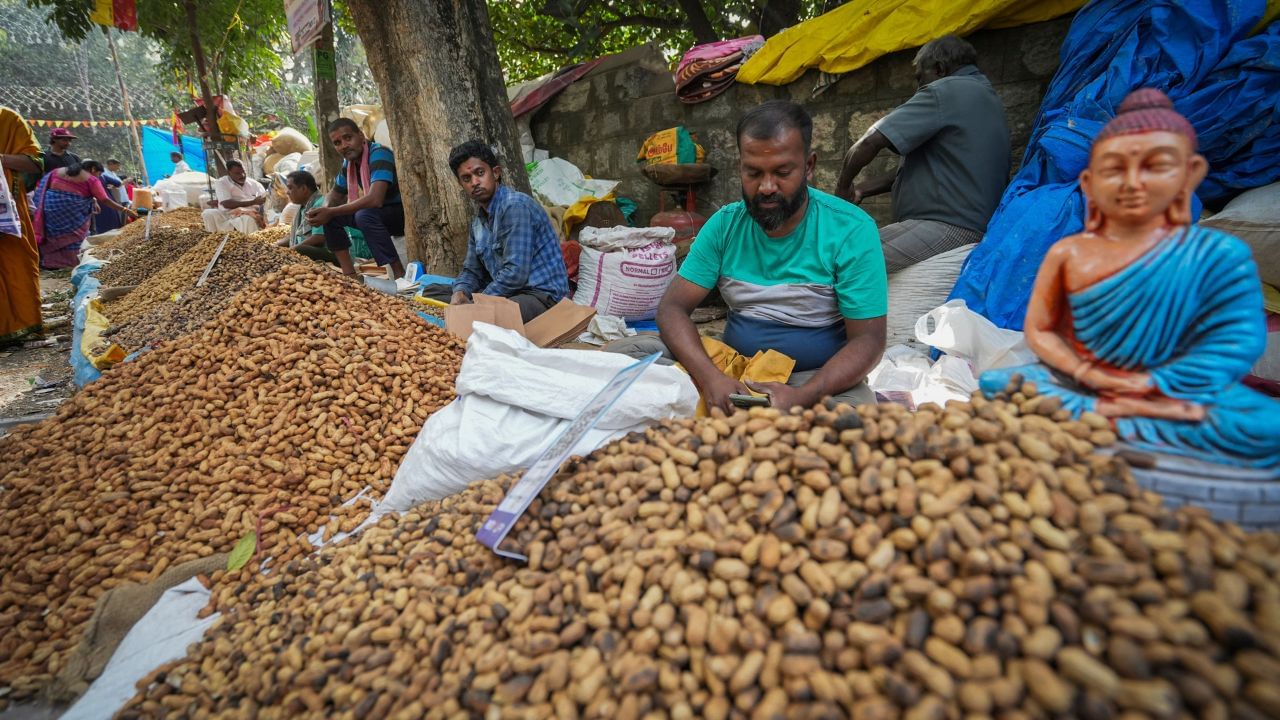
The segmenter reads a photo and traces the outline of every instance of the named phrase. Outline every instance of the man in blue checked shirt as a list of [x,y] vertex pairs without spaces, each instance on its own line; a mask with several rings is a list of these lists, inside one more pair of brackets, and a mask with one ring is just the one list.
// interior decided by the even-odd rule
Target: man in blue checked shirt
[[471,224],[466,261],[453,286],[452,304],[470,304],[473,293],[505,297],[519,304],[523,322],[529,322],[569,294],[568,278],[558,238],[545,211],[534,199],[500,183],[502,170],[492,149],[477,139],[456,146],[450,153],[449,166],[466,193],[480,207]]
[[404,233],[404,212],[399,188],[394,156],[391,150],[367,139],[354,121],[341,117],[329,125],[328,132],[336,150],[344,159],[342,167],[326,200],[327,207],[319,207],[306,212],[307,223],[313,227],[324,227],[325,246],[333,252],[344,273],[353,277],[357,274],[349,251],[351,243],[347,231],[351,227],[359,228],[377,262],[381,266],[390,266],[396,279],[404,275],[404,268],[391,237]]

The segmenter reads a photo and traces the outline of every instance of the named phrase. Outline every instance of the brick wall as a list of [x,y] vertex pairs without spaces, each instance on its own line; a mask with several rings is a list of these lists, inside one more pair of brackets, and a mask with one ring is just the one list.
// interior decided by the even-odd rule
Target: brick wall
[[[719,169],[719,175],[699,197],[699,211],[709,216],[716,208],[740,198],[733,130],[742,110],[769,99],[786,98],[803,104],[814,117],[814,148],[818,155],[816,186],[827,191],[833,190],[844,151],[874,122],[914,94],[915,83],[911,65],[914,49],[888,55],[868,66],[847,75],[821,93],[812,94],[822,75],[812,70],[793,83],[783,87],[737,84],[711,101],[687,107],[676,99],[672,78],[655,48],[628,54],[629,60],[573,84],[533,116],[530,124],[537,146],[568,160],[593,177],[622,180],[618,194],[634,199],[639,205],[639,219],[643,225],[658,208],[658,189],[639,172],[633,159],[648,134],[680,124],[694,132],[707,151],[707,161]],[[979,53],[979,66],[995,86],[1004,103],[1011,130],[1015,163],[1019,162],[1046,85],[1057,67],[1059,47],[1069,27],[1070,17],[1022,27],[978,32],[969,38]],[[888,195],[867,201],[863,206],[879,223],[888,222]],[[886,151],[864,172],[881,173],[896,167],[896,157]]]

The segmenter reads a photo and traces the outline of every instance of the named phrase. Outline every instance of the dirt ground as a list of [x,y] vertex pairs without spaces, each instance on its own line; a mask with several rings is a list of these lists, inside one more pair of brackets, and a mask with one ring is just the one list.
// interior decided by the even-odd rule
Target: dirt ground
[[69,279],[70,271],[42,271],[41,282],[45,338],[0,350],[0,436],[13,425],[27,418],[52,413],[61,402],[75,392],[69,361],[73,291]]

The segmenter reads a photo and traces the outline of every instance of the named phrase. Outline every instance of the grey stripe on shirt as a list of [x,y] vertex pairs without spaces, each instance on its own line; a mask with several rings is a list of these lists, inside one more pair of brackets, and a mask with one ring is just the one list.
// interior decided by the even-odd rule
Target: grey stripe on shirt
[[720,277],[718,288],[726,302],[733,311],[747,317],[799,327],[826,327],[839,321],[841,317],[834,287],[820,284],[785,284],[764,286],[737,280],[727,277]]

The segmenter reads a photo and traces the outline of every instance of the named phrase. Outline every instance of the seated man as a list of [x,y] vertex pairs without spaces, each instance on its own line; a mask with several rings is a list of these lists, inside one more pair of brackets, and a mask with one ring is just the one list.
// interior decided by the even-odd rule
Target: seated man
[[477,139],[456,146],[450,153],[449,165],[464,190],[479,207],[470,227],[467,253],[463,268],[453,286],[452,304],[471,303],[473,292],[505,297],[519,304],[523,322],[529,322],[568,295],[568,277],[558,238],[545,211],[534,199],[501,183],[502,169],[492,149]]
[[354,226],[362,232],[377,263],[383,266],[389,265],[396,279],[404,275],[404,268],[391,237],[404,234],[404,214],[394,156],[391,150],[367,139],[354,121],[340,117],[328,126],[329,137],[344,160],[325,205],[306,212],[306,221],[314,227],[324,227],[325,246],[335,255],[344,275],[353,276],[357,274],[350,253],[351,244],[347,229]]
[[[976,52],[969,43],[951,34],[924,44],[913,61],[919,89],[911,99],[871,126],[847,153],[835,193],[858,204],[865,198],[892,190],[892,223],[879,230],[888,272],[892,273],[928,258],[980,240],[1008,182],[1010,163],[1010,134],[1001,101],[988,80],[976,66]],[[885,147],[903,157],[897,173],[854,183],[854,179]]]
[[312,226],[306,218],[306,212],[324,205],[325,197],[318,190],[318,183],[310,172],[303,170],[291,172],[286,178],[286,192],[290,201],[300,207],[291,220],[290,233],[278,242],[278,246],[293,248],[305,256],[317,261],[337,263],[335,255],[325,247],[325,231],[323,226]]
[[171,177],[181,173],[191,172],[191,168],[185,161],[183,153],[175,151],[170,153],[170,160],[175,164],[170,176]]
[[210,202],[210,208],[203,211],[204,229],[209,232],[228,232],[235,231],[247,234],[255,232],[260,228],[263,207],[267,199],[267,194],[260,182],[248,177],[242,163],[235,159],[226,164],[227,174],[214,182],[215,200]]
[[771,349],[797,361],[788,383],[751,383],[750,387],[769,396],[774,407],[812,406],[826,396],[851,404],[875,402],[864,379],[883,353],[886,338],[887,280],[878,235],[871,217],[855,206],[808,186],[817,158],[811,150],[812,120],[802,107],[787,101],[769,101],[747,112],[736,126],[743,201],[721,207],[705,224],[656,312],[661,339],[647,334],[613,342],[606,349],[640,357],[656,352],[673,355],[691,375],[708,407],[733,412],[730,394],[749,394],[747,385],[720,372],[707,353],[689,314],[717,287],[730,309],[723,342],[744,356]]

